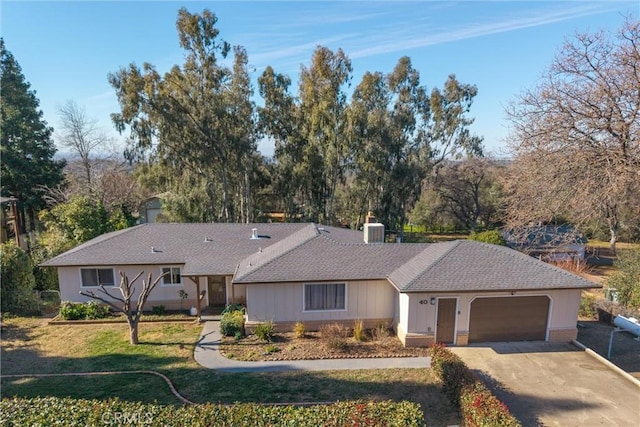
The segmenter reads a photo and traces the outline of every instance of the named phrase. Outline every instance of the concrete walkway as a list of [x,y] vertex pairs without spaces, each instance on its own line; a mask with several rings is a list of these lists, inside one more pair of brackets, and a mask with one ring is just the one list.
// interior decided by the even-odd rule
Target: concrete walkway
[[276,361],[246,362],[226,358],[220,354],[219,349],[221,338],[219,321],[206,321],[201,335],[194,352],[194,358],[203,367],[224,372],[264,372],[306,370],[311,371],[336,370],[375,369],[404,368],[429,368],[431,362],[429,357],[387,358],[328,359],[316,360]]

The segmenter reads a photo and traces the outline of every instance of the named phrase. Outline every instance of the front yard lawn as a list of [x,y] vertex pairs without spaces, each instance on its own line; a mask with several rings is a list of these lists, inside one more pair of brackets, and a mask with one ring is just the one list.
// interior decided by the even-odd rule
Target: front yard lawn
[[[1,354],[2,375],[44,373],[87,372],[125,370],[155,370],[168,376],[180,394],[195,403],[279,403],[316,402],[359,399],[374,400],[412,401],[421,404],[428,425],[443,425],[460,424],[458,413],[442,393],[440,384],[429,369],[404,369],[310,372],[251,373],[225,374],[200,367],[193,359],[193,349],[203,326],[189,323],[160,324],[148,323],[140,325],[140,346],[128,345],[128,328],[124,324],[47,326],[47,319],[3,318]],[[179,405],[178,399],[173,396],[161,379],[152,375],[131,374],[86,377],[1,378],[1,397],[28,397],[45,396],[104,399],[116,396],[122,400]]]

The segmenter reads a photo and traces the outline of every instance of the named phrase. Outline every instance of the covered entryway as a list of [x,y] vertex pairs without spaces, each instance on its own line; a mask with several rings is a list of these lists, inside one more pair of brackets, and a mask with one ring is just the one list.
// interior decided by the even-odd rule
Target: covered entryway
[[209,297],[209,306],[214,307],[222,307],[226,305],[226,291],[225,276],[207,276],[207,289]]
[[450,344],[454,344],[457,300],[454,298],[438,298],[437,314],[436,337],[436,341],[440,343]]
[[546,296],[511,296],[507,297],[479,297],[472,301],[470,310],[469,343],[488,342],[525,341],[545,340],[546,336],[550,299]]

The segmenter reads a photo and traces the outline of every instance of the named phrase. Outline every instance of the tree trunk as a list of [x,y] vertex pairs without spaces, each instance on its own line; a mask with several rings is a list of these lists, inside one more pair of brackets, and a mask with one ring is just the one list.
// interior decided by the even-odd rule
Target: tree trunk
[[617,232],[616,228],[610,225],[610,240],[609,242],[610,246],[610,250],[612,254],[612,255],[616,255]]
[[138,322],[131,319],[128,319],[128,323],[130,331],[130,343],[131,345],[135,345],[139,344],[138,331]]
[[617,206],[614,204],[613,206],[609,206],[608,208],[607,223],[609,227],[610,235],[610,250],[612,255],[616,255],[617,232],[618,228]]
[[223,169],[223,178],[222,182],[223,186],[223,197],[222,210],[223,222],[230,222],[229,220],[228,197],[228,185],[226,169]]

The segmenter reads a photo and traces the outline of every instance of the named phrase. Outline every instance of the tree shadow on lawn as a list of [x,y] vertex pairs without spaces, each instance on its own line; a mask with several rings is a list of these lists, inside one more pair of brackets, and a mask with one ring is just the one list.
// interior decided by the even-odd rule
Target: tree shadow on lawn
[[173,372],[176,386],[188,398],[198,403],[210,402],[223,404],[244,403],[286,403],[291,404],[353,400],[377,400],[410,401],[421,405],[427,425],[451,425],[460,424],[459,412],[447,399],[430,369],[341,370],[337,371],[300,371],[222,373],[214,370],[191,370],[185,371],[178,369]]
[[[1,347],[2,364],[1,397],[19,396],[27,398],[41,396],[99,399],[118,398],[122,400],[177,405],[182,404],[170,391],[168,385],[155,375],[130,373],[98,376],[6,377],[6,375],[27,374],[50,374],[109,371],[154,370],[166,375],[181,395],[196,403],[288,403],[329,402],[358,399],[375,400],[411,401],[421,404],[428,425],[443,425],[460,424],[458,412],[447,400],[430,369],[396,369],[314,372],[300,371],[276,372],[225,373],[200,367],[193,359],[193,349],[196,343],[181,342],[174,338],[170,344],[144,340],[139,346],[130,346],[123,338],[109,346],[109,332],[102,341],[84,344],[89,346],[96,345],[98,354],[87,356],[85,351],[75,358],[72,351],[64,352],[64,342],[59,344],[62,348],[57,355],[45,354],[45,348],[31,344],[39,338],[27,330],[11,337],[13,346]],[[170,348],[160,350],[163,345]]]
[[[193,363],[186,363],[177,357],[150,357],[146,355],[112,354],[78,358],[54,357],[33,353],[32,349],[20,349],[8,354],[10,365],[4,359],[1,383],[1,397],[67,397],[77,399],[105,399],[117,397],[121,400],[172,405],[181,405],[180,401],[171,393],[166,383],[155,375],[136,373],[90,376],[4,377],[11,374],[57,373],[86,371],[91,372],[116,370],[156,370],[166,375],[181,395],[196,403],[232,404],[237,403],[307,403],[362,399],[375,400],[411,401],[420,404],[428,425],[446,425],[459,424],[460,420],[456,408],[449,403],[428,369],[404,369],[314,372],[303,371],[238,373],[223,373],[199,367]],[[18,362],[22,358],[32,359],[32,367],[38,362],[47,369],[33,369],[28,371]]]

